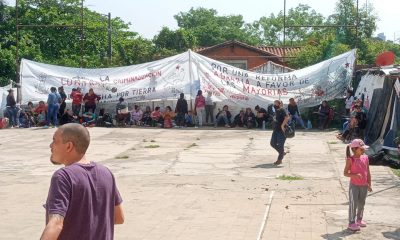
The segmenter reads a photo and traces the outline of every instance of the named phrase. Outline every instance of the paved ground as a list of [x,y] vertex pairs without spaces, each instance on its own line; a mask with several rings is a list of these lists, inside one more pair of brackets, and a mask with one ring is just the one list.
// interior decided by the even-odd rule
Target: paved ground
[[[333,132],[299,132],[296,137],[287,141],[287,155],[282,166],[276,167],[272,165],[278,155],[269,146],[270,131],[222,129],[193,129],[189,130],[175,129],[121,129],[91,128],[92,141],[88,155],[90,159],[103,163],[115,173],[120,191],[123,197],[126,220],[124,225],[116,226],[115,239],[153,240],[164,239],[234,240],[239,239],[249,240],[312,239],[400,239],[400,182],[387,167],[371,167],[374,192],[368,195],[365,214],[368,227],[354,234],[347,230],[348,179],[342,176],[344,162],[345,146],[333,139]],[[2,141],[0,147],[0,239],[38,239],[44,226],[44,210],[42,206],[46,198],[51,175],[57,167],[49,163],[49,146],[54,129],[11,129],[0,131]],[[304,180],[289,181],[277,179],[279,175],[303,176]],[[150,148],[152,144],[160,147]]]

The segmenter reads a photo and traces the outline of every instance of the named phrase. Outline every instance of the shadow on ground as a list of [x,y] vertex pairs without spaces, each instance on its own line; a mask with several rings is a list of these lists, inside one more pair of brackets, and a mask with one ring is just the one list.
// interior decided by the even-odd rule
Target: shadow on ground
[[382,232],[382,235],[387,239],[389,239],[400,240],[400,228],[398,228],[398,229],[394,231]]
[[350,235],[357,234],[357,232],[354,232],[347,229],[344,229],[344,230],[334,233],[321,235],[321,236],[323,239],[332,240],[342,240],[346,237]]

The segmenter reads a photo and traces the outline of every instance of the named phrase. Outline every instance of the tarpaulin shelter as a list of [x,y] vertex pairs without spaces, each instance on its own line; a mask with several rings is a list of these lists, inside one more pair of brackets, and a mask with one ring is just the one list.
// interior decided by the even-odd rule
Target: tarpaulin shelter
[[369,109],[367,117],[368,117],[368,122],[366,128],[366,139],[368,145],[380,146],[373,150],[378,151],[382,149],[393,150],[397,151],[397,145],[394,139],[399,136],[400,124],[400,102],[399,98],[400,90],[400,84],[399,80],[400,76],[398,67],[392,67],[388,68],[362,69],[362,74],[361,81],[356,91],[356,97],[364,100],[364,105]]

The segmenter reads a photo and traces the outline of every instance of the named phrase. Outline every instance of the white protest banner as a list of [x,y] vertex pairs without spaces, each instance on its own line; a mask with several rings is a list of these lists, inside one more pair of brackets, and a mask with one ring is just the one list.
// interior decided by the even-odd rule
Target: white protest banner
[[300,107],[314,106],[319,104],[323,100],[330,100],[342,96],[351,79],[355,57],[355,49],[333,58],[312,66],[292,72],[279,74],[261,74],[240,69],[189,51],[178,55],[154,62],[125,67],[97,69],[90,69],[70,68],[38,63],[23,59],[21,64],[22,96],[22,102],[46,100],[50,87],[64,86],[66,93],[70,93],[73,88],[81,87],[84,94],[92,87],[96,94],[100,95],[103,102],[116,102],[120,96],[132,101],[142,101],[176,99],[182,91],[189,98],[193,98],[197,90],[201,89],[205,92],[213,92],[213,101],[222,101],[244,107],[253,107],[257,105],[265,106],[280,98],[286,104],[291,97],[296,99]]
[[318,105],[323,100],[332,100],[336,98],[342,97],[351,80],[355,56],[355,50],[353,50],[309,67],[291,72],[279,74],[261,74],[236,68],[224,63],[216,61],[195,53],[192,53],[191,61],[195,79],[201,80],[200,81],[203,92],[212,92],[215,101],[224,101],[228,103],[234,103],[244,107],[253,107],[257,105],[265,106],[271,103],[275,100],[280,99],[287,105],[289,98],[295,98],[300,107],[306,107]]
[[184,53],[158,61],[125,67],[94,69],[87,69],[63,67],[35,62],[23,59],[21,63],[22,103],[26,103],[29,101],[46,101],[51,87],[56,87],[63,86],[66,93],[69,94],[73,88],[81,88],[83,93],[87,93],[90,88],[93,88],[94,92],[101,96],[101,102],[117,102],[120,97],[124,97],[127,101],[143,101],[156,100],[177,99],[180,92],[190,92],[189,65],[189,57],[188,53]]

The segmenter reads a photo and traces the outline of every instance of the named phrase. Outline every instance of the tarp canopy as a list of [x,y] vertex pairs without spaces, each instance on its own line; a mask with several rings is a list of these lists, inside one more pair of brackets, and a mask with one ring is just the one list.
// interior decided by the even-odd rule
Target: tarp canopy
[[382,142],[382,149],[397,151],[397,146],[394,141],[397,136],[400,129],[400,105],[399,94],[395,86],[400,84],[397,79],[389,73],[399,70],[395,68],[392,69],[380,69],[379,71],[375,69],[371,69],[371,71],[366,71],[362,77],[359,85],[356,91],[356,96],[360,98],[364,97],[364,104],[368,98],[370,102],[368,117],[368,122],[366,128],[366,136],[367,144],[376,145],[381,145],[377,142]]
[[214,101],[244,107],[264,106],[271,103],[278,98],[286,103],[291,96],[296,99],[300,107],[316,106],[323,100],[331,100],[337,98],[342,98],[345,90],[349,85],[352,75],[355,56],[355,49],[343,54],[309,67],[288,73],[276,74],[264,74],[243,70],[189,51],[181,54],[157,61],[125,67],[94,69],[71,68],[39,63],[23,59],[21,65],[22,102],[46,100],[51,87],[63,86],[67,94],[74,88],[80,87],[85,94],[91,88],[102,97],[101,102],[117,102],[120,96],[131,102],[169,100],[178,98],[180,93],[184,93],[187,98],[193,99],[200,88],[204,92],[211,92]]

